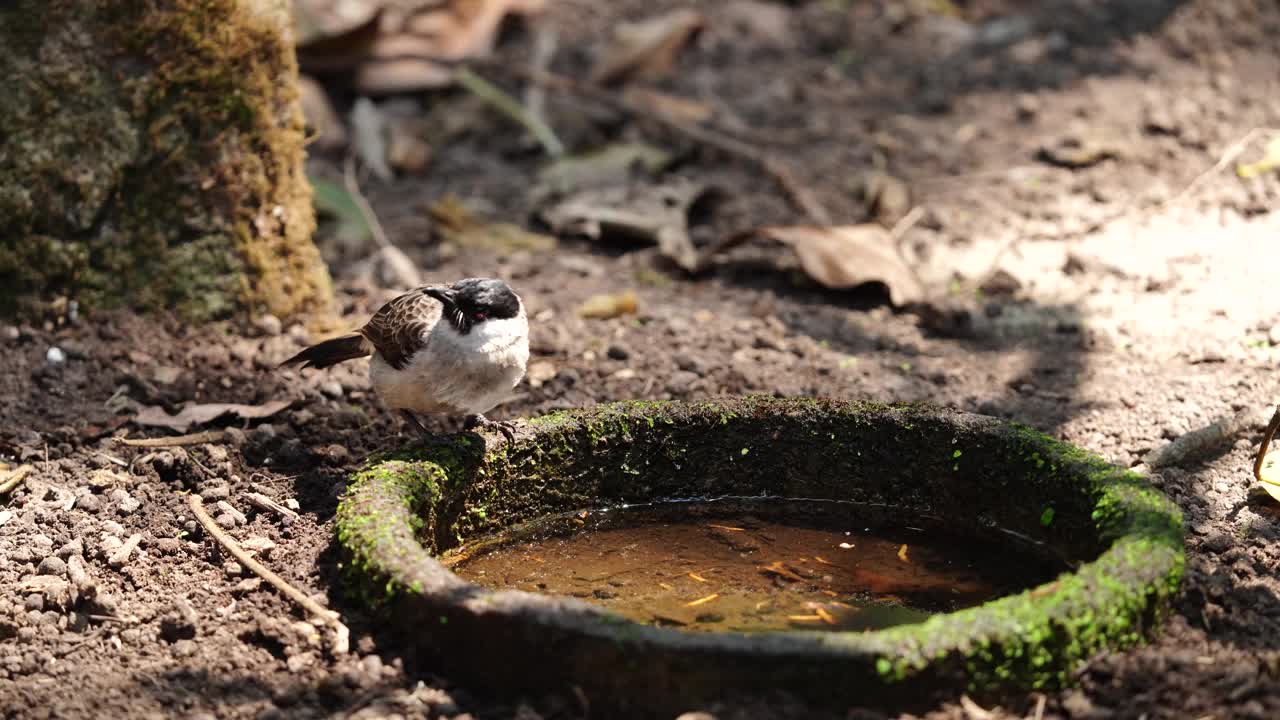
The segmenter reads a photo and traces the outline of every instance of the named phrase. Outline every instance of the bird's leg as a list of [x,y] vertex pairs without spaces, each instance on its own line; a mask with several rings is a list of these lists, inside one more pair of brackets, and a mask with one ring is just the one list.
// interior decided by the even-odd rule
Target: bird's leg
[[411,410],[402,410],[401,413],[407,422],[407,423],[416,428],[419,433],[426,439],[430,439],[432,435],[426,428],[418,417]]
[[480,427],[490,427],[498,429],[510,443],[514,443],[514,432],[515,428],[514,424],[509,421],[493,421],[488,419],[482,414],[474,414],[466,417],[464,424],[464,430],[471,430]]

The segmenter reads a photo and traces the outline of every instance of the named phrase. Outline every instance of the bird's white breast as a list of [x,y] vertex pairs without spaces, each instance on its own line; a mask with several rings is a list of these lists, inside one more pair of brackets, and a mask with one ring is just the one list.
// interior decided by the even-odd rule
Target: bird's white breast
[[389,407],[425,413],[474,414],[484,413],[510,397],[514,388],[524,376],[529,355],[527,319],[523,311],[514,318],[489,320],[475,326],[465,335],[460,334],[443,319],[429,331],[424,348],[415,353],[404,368],[396,370],[375,353],[370,368],[371,380],[375,390]]

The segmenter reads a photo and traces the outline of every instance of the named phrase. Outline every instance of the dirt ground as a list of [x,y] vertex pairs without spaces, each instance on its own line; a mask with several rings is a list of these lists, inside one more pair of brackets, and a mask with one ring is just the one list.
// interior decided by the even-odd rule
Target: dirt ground
[[[524,137],[491,115],[436,149],[427,173],[365,188],[390,237],[435,280],[498,274],[513,283],[529,307],[538,380],[493,415],[512,419],[613,400],[765,393],[930,402],[1016,419],[1128,466],[1159,444],[1235,411],[1267,412],[1279,399],[1280,298],[1267,290],[1280,261],[1277,175],[1241,180],[1218,160],[1253,128],[1280,125],[1280,7],[1271,0],[960,2],[962,20],[912,9],[929,3],[827,1],[770,4],[786,23],[763,26],[739,19],[744,2],[698,3],[709,25],[661,88],[714,107],[722,123],[787,161],[839,222],[861,222],[867,212],[853,188],[876,163],[905,182],[927,217],[905,235],[945,307],[968,308],[967,323],[943,322],[935,312],[892,310],[880,293],[818,291],[767,249],[744,248],[695,278],[667,265],[655,251],[563,239],[553,252],[497,252],[439,242],[423,207],[451,191],[496,219],[531,227],[530,181],[541,160]],[[0,462],[35,470],[0,506],[0,707],[4,717],[371,718],[581,718],[590,708],[566,686],[537,697],[498,697],[451,683],[448,666],[404,662],[403,642],[341,592],[331,520],[347,474],[369,453],[407,441],[407,430],[371,394],[362,362],[324,372],[277,372],[273,366],[308,340],[306,329],[267,318],[200,329],[119,313],[0,327]],[[1257,426],[1218,452],[1155,478],[1186,512],[1188,565],[1183,592],[1164,634],[1145,648],[1094,658],[1075,689],[1008,700],[989,717],[1100,718],[1270,718],[1280,716],[1280,508],[1249,495],[1251,455],[1262,434]],[[686,150],[672,174],[721,187],[723,199],[694,233],[696,241],[759,224],[805,221],[758,168],[622,116],[588,119],[583,107],[553,94],[548,116],[573,146],[622,136]],[[295,607],[224,556],[191,517],[183,492],[198,491],[234,534],[286,579],[340,612],[352,630],[352,653],[333,658]],[[257,404],[288,399],[292,407],[266,420],[235,424],[219,442],[161,451],[122,446],[112,436],[164,436],[130,422],[137,409],[193,401]],[[561,48],[551,68],[577,76],[612,25],[680,5],[665,1],[604,3],[562,0],[549,9]],[[351,256],[331,255],[345,316],[355,325],[395,291],[352,271]],[[745,703],[729,699],[707,710],[719,718],[840,717],[785,698]],[[610,320],[583,320],[574,311],[588,296],[625,288],[638,293],[639,313]],[[1041,161],[1039,150],[1071,140],[1105,143],[1111,157],[1075,169]],[[298,503],[299,517],[290,522],[247,504],[251,491]],[[530,37],[517,30],[504,39],[499,59],[515,67],[530,55]],[[932,718],[984,718],[957,699],[913,713]],[[464,96],[439,95],[431,110],[463,112]],[[1254,136],[1237,159],[1257,161],[1266,142]],[[898,717],[852,710],[846,717]],[[335,165],[317,156],[317,173]]]

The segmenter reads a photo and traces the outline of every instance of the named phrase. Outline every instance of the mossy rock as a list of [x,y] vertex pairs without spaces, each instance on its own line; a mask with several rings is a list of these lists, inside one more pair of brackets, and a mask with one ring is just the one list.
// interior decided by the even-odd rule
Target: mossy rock
[[316,224],[303,168],[304,134],[286,0],[176,0],[161,3],[130,0],[21,0],[0,5],[0,72],[9,82],[0,107],[0,296],[0,316],[38,309],[55,300],[76,300],[85,309],[127,306],[144,309],[172,309],[188,319],[223,318],[239,310],[268,311],[283,316],[330,310],[330,278],[311,237]]
[[[375,458],[355,476],[338,511],[337,527],[350,581],[423,651],[436,657],[439,672],[485,686],[513,690],[583,689],[593,707],[614,716],[648,717],[674,713],[720,698],[784,692],[821,705],[913,708],[966,691],[985,700],[1068,684],[1091,654],[1134,646],[1159,628],[1184,571],[1183,523],[1177,507],[1140,477],[1021,425],[930,406],[748,397],[700,403],[622,403],[537,418],[524,427],[510,446],[497,434],[472,434]],[[678,497],[767,496],[854,501],[903,518],[941,518],[949,532],[985,537],[1018,536],[1020,545],[1038,544],[1075,569],[1041,586],[970,609],[934,617],[923,623],[867,633],[692,633],[641,625],[575,599],[479,588],[455,576],[433,557],[452,546],[532,520],[583,509]]]

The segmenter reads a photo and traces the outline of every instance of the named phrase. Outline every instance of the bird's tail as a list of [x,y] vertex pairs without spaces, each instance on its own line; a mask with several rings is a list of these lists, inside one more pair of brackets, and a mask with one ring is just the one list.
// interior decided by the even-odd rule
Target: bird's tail
[[371,349],[366,339],[359,332],[350,334],[327,340],[307,348],[281,363],[281,367],[290,366],[301,363],[302,368],[312,367],[322,369],[349,360],[363,357],[371,353]]

